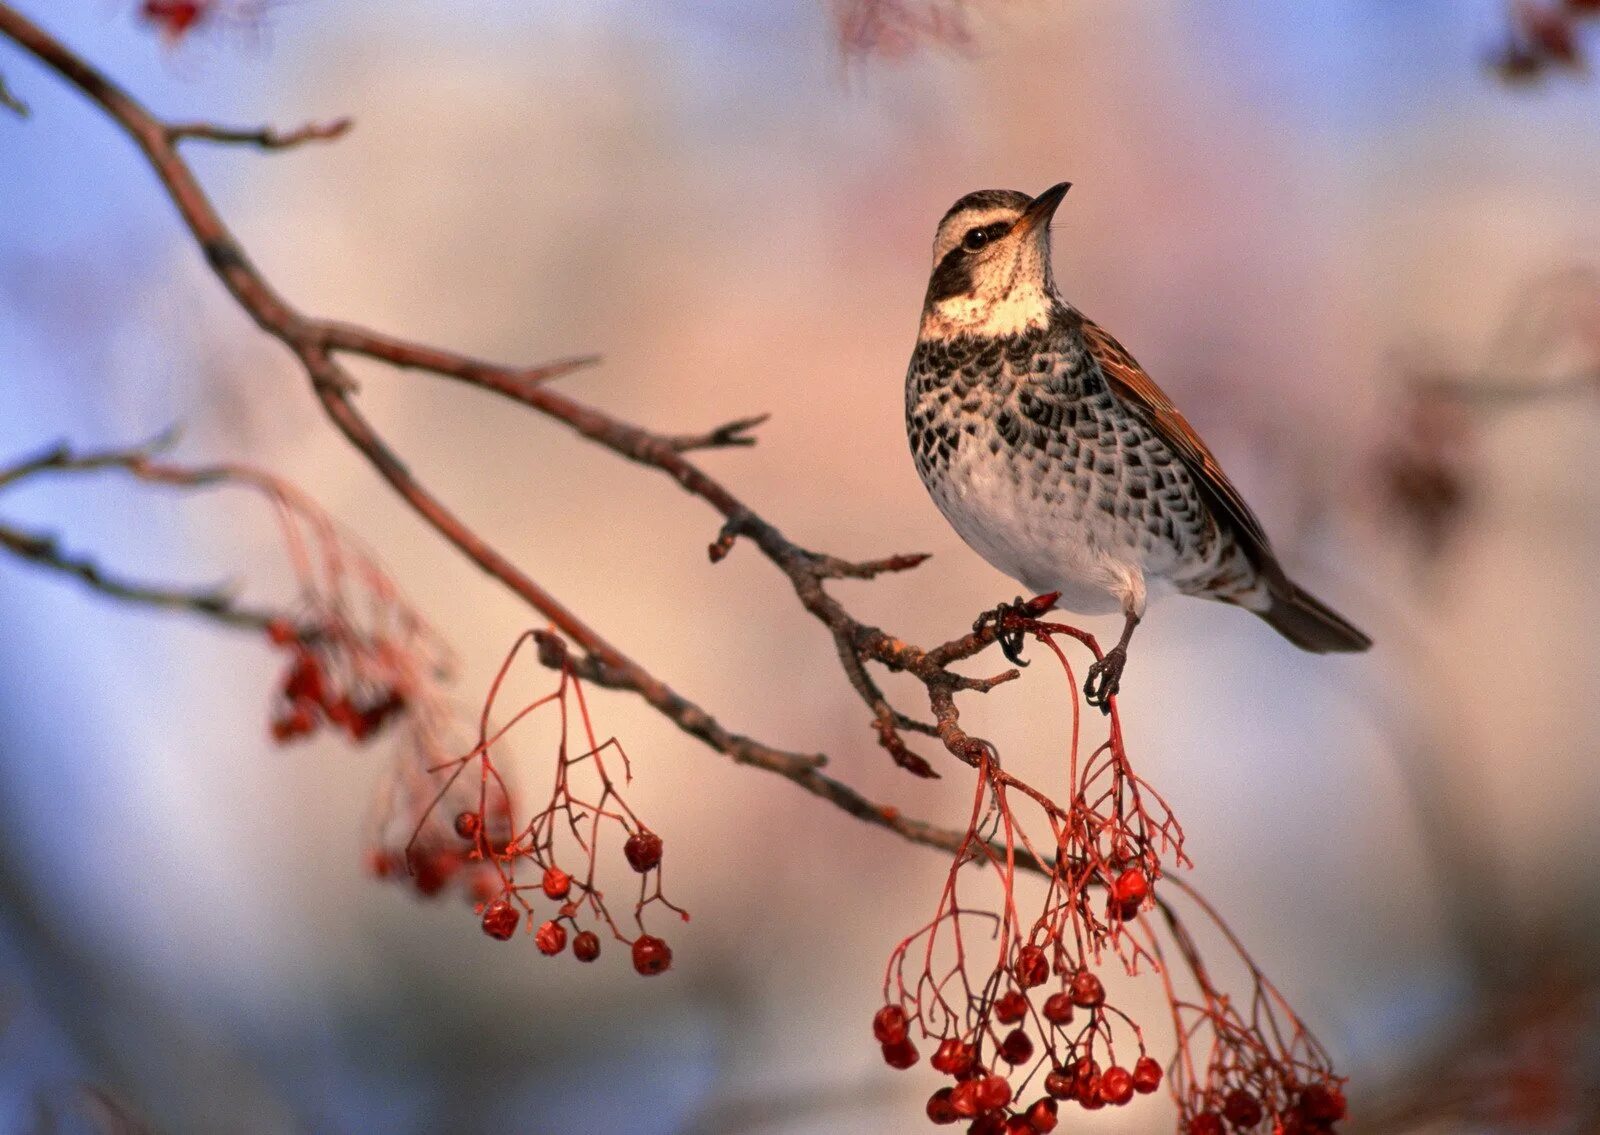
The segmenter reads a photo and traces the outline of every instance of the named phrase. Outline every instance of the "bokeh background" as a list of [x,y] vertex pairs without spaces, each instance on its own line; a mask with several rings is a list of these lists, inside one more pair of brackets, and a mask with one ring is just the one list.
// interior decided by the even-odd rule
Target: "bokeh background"
[[[810,1],[383,4],[303,0],[167,48],[112,0],[20,5],[164,114],[251,124],[354,115],[347,139],[282,155],[195,149],[192,159],[266,274],[303,308],[518,362],[598,350],[605,366],[562,381],[618,415],[678,431],[770,410],[759,446],[704,459],[797,541],[849,557],[932,551],[915,573],[840,589],[858,612],[919,642],[942,639],[1015,590],[949,531],[918,483],[903,441],[901,393],[938,216],[968,189],[1076,183],[1055,224],[1057,276],[1070,299],[1116,332],[1185,409],[1256,506],[1296,574],[1374,634],[1378,649],[1354,660],[1305,657],[1235,610],[1182,600],[1156,608],[1139,635],[1122,702],[1135,760],[1184,820],[1199,883],[1337,1055],[1367,1129],[1409,1130],[1408,1109],[1442,1130],[1596,1131],[1597,662],[1600,394],[1467,398],[1443,447],[1416,420],[1418,374],[1528,389],[1593,366],[1600,307],[1575,267],[1600,259],[1600,84],[1576,74],[1509,90],[1480,65],[1507,19],[1498,0],[1244,4],[1221,0],[1036,0],[971,10],[971,46],[860,60],[842,55],[827,7]],[[890,947],[930,915],[946,865],[761,774],[731,767],[622,695],[597,695],[598,713],[635,755],[634,804],[666,838],[674,896],[695,918],[672,932],[676,967],[651,982],[488,940],[460,902],[424,903],[365,875],[362,820],[385,754],[324,743],[273,748],[264,715],[280,660],[264,642],[184,618],[121,607],[14,561],[0,563],[0,1131],[97,1130],[119,1111],[160,1132],[880,1132],[918,1129],[932,1074],[886,1070],[866,1030]],[[182,422],[181,458],[246,458],[296,480],[375,548],[462,655],[461,700],[474,700],[529,614],[423,529],[325,425],[293,364],[225,299],[129,143],[58,82],[0,45],[0,71],[34,113],[0,117],[0,457],[18,457],[62,437],[88,446],[135,441]],[[484,534],[649,667],[742,732],[832,756],[836,773],[910,813],[959,822],[966,781],[917,782],[888,765],[824,635],[750,549],[707,565],[713,516],[672,486],[508,405],[419,377],[371,370],[360,399],[414,469]],[[0,509],[127,572],[170,581],[236,579],[267,600],[288,584],[268,515],[248,498],[174,494],[103,478],[16,489]],[[1022,771],[1049,777],[1063,708],[1042,667],[967,712]],[[1165,1130],[1164,1104],[1077,1117],[1085,1130]],[[1419,522],[1418,481],[1446,487],[1442,539]]]

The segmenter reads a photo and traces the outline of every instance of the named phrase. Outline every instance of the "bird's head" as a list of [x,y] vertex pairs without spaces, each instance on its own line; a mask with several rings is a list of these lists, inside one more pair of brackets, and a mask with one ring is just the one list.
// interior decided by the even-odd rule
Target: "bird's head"
[[920,335],[922,339],[950,338],[962,334],[988,337],[1010,335],[1047,324],[1054,301],[1049,232],[1050,220],[1071,184],[1062,182],[1034,197],[1013,190],[983,190],[968,194],[953,205],[941,221],[934,241],[933,270],[924,306]]

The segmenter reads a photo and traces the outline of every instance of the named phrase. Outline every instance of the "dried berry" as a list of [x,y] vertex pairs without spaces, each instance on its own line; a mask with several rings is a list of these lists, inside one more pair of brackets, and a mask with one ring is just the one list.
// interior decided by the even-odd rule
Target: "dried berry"
[[464,811],[455,816],[454,829],[462,839],[470,841],[475,840],[482,828],[482,818],[478,812]]
[[1075,1080],[1071,1073],[1063,1069],[1056,1069],[1045,1076],[1044,1087],[1048,1095],[1057,1100],[1071,1099],[1075,1097]]
[[597,959],[601,951],[601,943],[599,938],[593,931],[582,931],[573,939],[573,954],[581,962],[589,963]]
[[566,945],[567,931],[560,923],[552,920],[544,922],[537,930],[535,936],[535,944],[542,953],[548,956],[553,956],[560,953]]
[[1071,978],[1069,989],[1072,1002],[1081,1008],[1094,1008],[1100,1006],[1105,1001],[1105,992],[1103,984],[1096,975],[1086,970],[1081,970]]
[[1043,984],[1049,977],[1049,966],[1044,952],[1039,946],[1027,945],[1018,951],[1014,967],[1014,975],[1017,981],[1024,989],[1036,987]]
[[1187,1129],[1187,1135],[1224,1135],[1224,1127],[1222,1119],[1218,1114],[1209,1111],[1200,1113],[1190,1119]]
[[939,1126],[958,1122],[961,1116],[955,1109],[952,1100],[954,1089],[950,1087],[944,1087],[935,1092],[929,1099],[926,1106],[926,1114],[931,1121]]
[[571,879],[568,873],[558,867],[552,865],[544,870],[542,881],[542,890],[547,897],[553,900],[560,900],[565,898],[571,889]]
[[664,940],[651,935],[642,935],[632,944],[632,957],[635,970],[642,975],[650,976],[659,974],[671,967],[672,955],[670,948]]
[[873,1017],[873,1036],[882,1045],[894,1044],[906,1039],[908,1027],[907,1017],[903,1009],[897,1005],[884,1005]]
[[901,1070],[910,1069],[919,1059],[919,1052],[909,1038],[902,1037],[899,1041],[882,1044],[882,1054],[885,1061],[889,1066]]
[[1163,1072],[1158,1062],[1149,1056],[1141,1056],[1134,1066],[1132,1073],[1132,1080],[1135,1091],[1141,1094],[1151,1094],[1158,1090],[1162,1080]]
[[487,935],[501,941],[509,940],[514,934],[521,917],[519,912],[506,900],[496,900],[485,908],[482,918],[482,928]]
[[1021,992],[1013,990],[1003,995],[994,1002],[994,1017],[1000,1024],[1015,1024],[1025,1017],[1029,1003]]
[[1069,995],[1064,992],[1057,992],[1046,999],[1042,1008],[1042,1014],[1046,1020],[1055,1025],[1064,1025],[1071,1022],[1073,1015],[1073,1004]]
[[658,866],[662,858],[663,844],[659,836],[649,830],[641,830],[629,836],[624,846],[624,854],[632,869],[642,874],[651,870]]
[[930,1066],[942,1073],[953,1076],[959,1076],[971,1069],[975,1061],[975,1053],[971,1045],[965,1044],[956,1038],[952,1037],[942,1041],[930,1061]]
[[961,1118],[975,1118],[982,1109],[978,1100],[980,1080],[966,1080],[954,1086],[950,1099],[952,1107]]
[[1033,1055],[1035,1046],[1024,1030],[1019,1028],[1008,1034],[999,1045],[998,1054],[1002,1060],[1013,1066],[1026,1063]]
[[992,1075],[977,1081],[976,1098],[981,1111],[993,1111],[1005,1107],[1011,1100],[1012,1090],[1008,1080],[1001,1076]]
[[1132,1098],[1134,1093],[1133,1077],[1127,1069],[1113,1065],[1100,1077],[1099,1094],[1106,1103],[1118,1106],[1126,1105]]
[[1054,1099],[1040,1098],[1026,1112],[1027,1120],[1033,1131],[1046,1135],[1058,1126],[1058,1105]]
[[1142,870],[1135,868],[1124,871],[1117,879],[1112,890],[1113,896],[1118,903],[1124,906],[1131,904],[1136,906],[1144,901],[1150,892],[1149,880]]
[[1347,1107],[1344,1095],[1338,1088],[1320,1084],[1316,1084],[1305,1089],[1300,1098],[1298,1106],[1308,1119],[1324,1124],[1337,1122],[1345,1117]]

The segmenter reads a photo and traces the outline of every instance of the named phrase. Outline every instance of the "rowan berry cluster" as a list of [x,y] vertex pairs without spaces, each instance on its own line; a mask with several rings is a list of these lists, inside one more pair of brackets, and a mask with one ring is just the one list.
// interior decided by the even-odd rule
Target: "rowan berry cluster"
[[407,707],[404,695],[393,686],[363,674],[350,655],[339,651],[331,638],[314,630],[301,631],[285,620],[277,620],[267,627],[270,642],[288,651],[291,659],[280,684],[269,730],[274,740],[281,744],[307,737],[323,726],[334,728],[358,743],[368,741]]
[[[873,1034],[887,1065],[908,1070],[927,1055],[930,1067],[950,1080],[927,1099],[926,1114],[937,1125],[964,1123],[972,1135],[1024,1135],[1054,1131],[1069,1105],[1091,1111],[1127,1105],[1168,1085],[1179,1107],[1185,1135],[1208,1135],[1213,1116],[1226,1121],[1234,1133],[1253,1131],[1264,1122],[1301,1124],[1295,1135],[1321,1135],[1342,1113],[1342,1096],[1319,1047],[1248,959],[1255,986],[1253,1017],[1246,1021],[1215,987],[1188,934],[1159,892],[1170,886],[1191,894],[1165,867],[1185,864],[1182,830],[1159,795],[1130,768],[1116,705],[1112,704],[1107,739],[1082,760],[1076,748],[1083,727],[1072,667],[1056,640],[1067,635],[1094,644],[1075,629],[1021,618],[1016,625],[1056,653],[1071,692],[1073,748],[1066,757],[1067,789],[1056,798],[1001,771],[992,750],[978,742],[976,791],[970,818],[932,921],[896,946],[888,963],[884,1004],[872,1019]],[[1166,1067],[1149,1052],[1141,1025],[1111,1000],[1103,975],[1113,970],[1159,973],[1171,1005],[1178,1052]],[[1199,1001],[1186,1000],[1173,982],[1158,934],[1164,930],[1177,943],[1174,954],[1201,992]],[[1021,864],[1042,868],[1043,896],[1032,917],[1021,916],[1019,893],[1033,886]],[[1048,843],[1029,834],[1023,820],[1038,810],[1050,834]],[[977,885],[987,888],[982,899],[969,897]]]
[[[444,868],[473,871],[471,891],[483,933],[499,941],[509,940],[521,929],[531,930],[538,952],[551,957],[570,951],[581,963],[598,960],[606,938],[627,946],[634,971],[646,976],[664,973],[673,962],[669,943],[646,930],[645,914],[657,904],[685,919],[689,916],[663,896],[661,880],[664,840],[641,821],[621,796],[612,768],[619,766],[624,784],[632,779],[630,760],[616,738],[598,741],[581,683],[559,636],[531,631],[514,644],[492,686],[481,716],[478,743],[465,755],[440,765],[440,798],[457,789],[468,770],[477,771],[478,802],[454,814],[450,827],[454,845],[439,843],[436,834],[414,840],[408,861],[430,873],[417,879],[437,880]],[[545,805],[520,825],[512,820],[512,790],[497,760],[508,732],[540,710],[556,718],[554,781]],[[494,708],[514,661],[527,643],[535,643],[544,663],[560,672],[556,689],[524,706],[501,727],[490,727]],[[620,842],[621,858],[639,885],[632,921],[637,932],[626,932],[610,911],[599,879],[601,850],[610,838]],[[424,824],[435,822],[436,806],[424,816]]]

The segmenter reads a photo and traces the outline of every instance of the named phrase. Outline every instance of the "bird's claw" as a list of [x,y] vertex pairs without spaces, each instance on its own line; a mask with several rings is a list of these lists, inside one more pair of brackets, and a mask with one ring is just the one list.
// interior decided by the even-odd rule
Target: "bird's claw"
[[1007,660],[1019,667],[1025,667],[1030,664],[1020,656],[1027,632],[1020,630],[1008,631],[1004,629],[1006,617],[1013,614],[1027,617],[1032,612],[1027,602],[1019,597],[1010,603],[1001,603],[996,608],[981,615],[973,624],[973,631],[980,634],[992,626],[994,630],[995,640]]
[[1089,668],[1083,690],[1086,702],[1106,714],[1110,713],[1110,701],[1118,692],[1122,673],[1127,660],[1126,649],[1118,645]]

